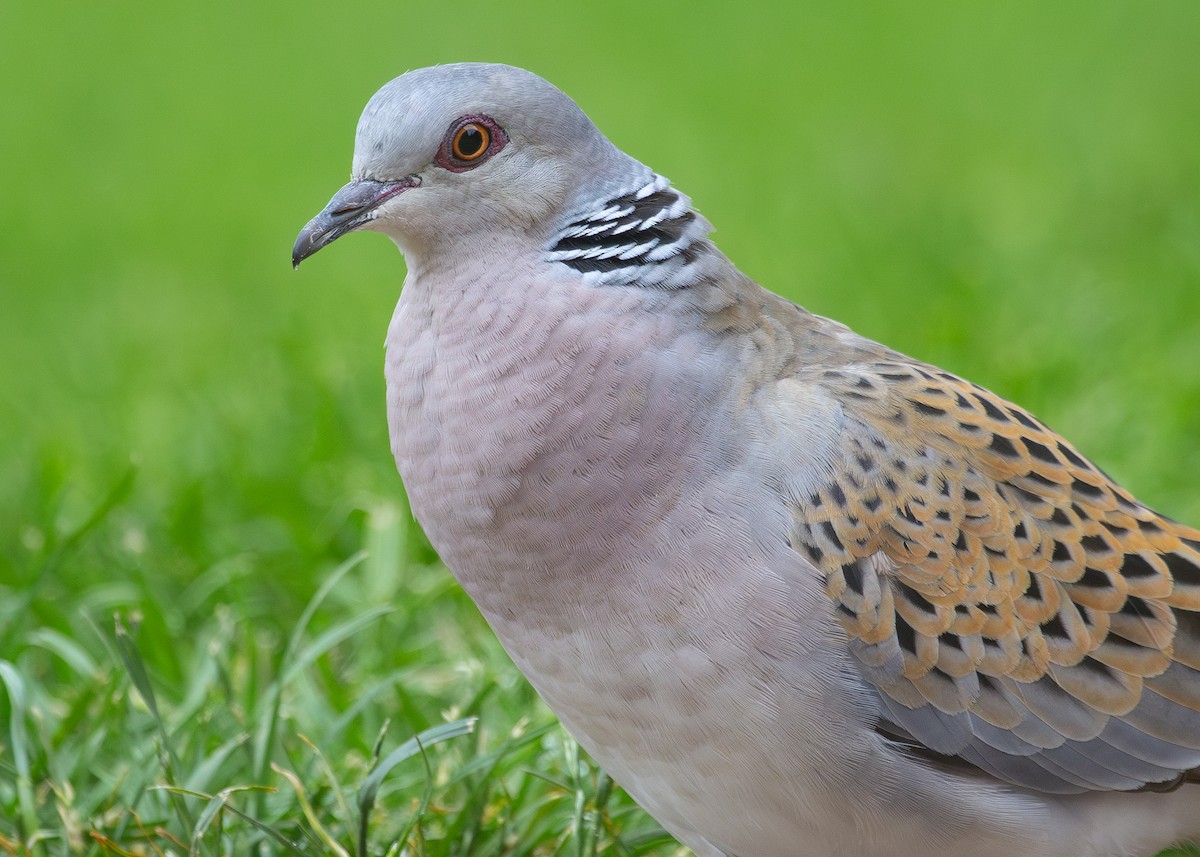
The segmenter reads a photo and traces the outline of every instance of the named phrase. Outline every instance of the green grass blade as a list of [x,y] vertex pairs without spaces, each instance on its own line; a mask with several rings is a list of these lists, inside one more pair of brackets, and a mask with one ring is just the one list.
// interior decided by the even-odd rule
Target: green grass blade
[[[281,846],[290,853],[307,857],[307,852],[297,844],[270,826],[234,806],[226,800],[222,802],[221,810],[232,814]],[[178,787],[165,786],[160,789],[176,796],[186,796],[198,798],[210,802],[214,800],[214,796],[206,793]],[[276,788],[269,786],[246,786],[229,788],[225,791],[250,791],[258,793],[273,793]]]
[[423,748],[457,737],[472,733],[479,718],[471,717],[433,726],[423,731],[392,751],[374,767],[361,787],[359,798],[360,814],[368,813],[373,804],[379,788],[388,773],[398,764],[422,752]]
[[27,645],[39,647],[56,655],[70,667],[82,679],[86,680],[95,676],[99,670],[97,663],[81,644],[56,629],[44,627],[34,629],[25,637]]
[[290,782],[295,792],[305,817],[313,831],[321,842],[334,857],[350,857],[349,853],[327,830],[321,822],[319,816],[313,807],[299,778],[293,772],[273,763],[271,768]]
[[[353,569],[366,558],[365,552],[359,551],[332,571],[309,601],[297,621],[277,667],[277,674],[281,676],[287,671],[299,648],[308,624],[332,589]],[[270,684],[267,690],[264,709],[259,717],[253,747],[253,770],[256,779],[265,781],[270,749],[276,736],[283,681],[281,677]]]
[[231,797],[235,794],[246,791],[267,791],[269,787],[255,786],[235,786],[223,789],[215,795],[207,796],[200,792],[189,790],[181,793],[208,798],[207,804],[197,820],[189,847],[189,857],[199,857],[204,836],[213,823],[227,806]]
[[[359,855],[367,855],[367,830],[369,818],[380,787],[386,777],[395,766],[419,753],[424,756],[426,747],[471,733],[475,729],[478,718],[472,717],[458,720],[428,728],[399,746],[375,765],[361,787],[358,800],[360,821],[359,832]],[[397,839],[402,841],[413,824],[418,821],[428,802],[429,790],[432,786],[432,772],[427,770],[426,794],[413,817]]]
[[0,679],[6,687],[10,706],[10,715],[9,733],[17,779],[18,802],[23,836],[28,840],[36,835],[39,827],[35,800],[32,786],[28,752],[26,725],[27,712],[25,683],[15,666],[7,661],[0,660]]
[[109,490],[84,521],[61,539],[43,563],[38,579],[45,579],[81,544],[85,537],[107,519],[111,512],[125,500],[131,493],[137,477],[137,466],[131,464]]
[[[168,785],[178,785],[177,774],[181,767],[168,731],[160,713],[155,693],[143,660],[134,640],[119,616],[114,617],[116,648],[135,688],[152,715],[161,746],[161,762]],[[185,802],[174,798],[172,802],[185,829],[192,829],[195,823]]]
[[285,686],[293,680],[316,660],[340,643],[352,637],[377,619],[394,611],[395,607],[388,605],[380,605],[369,609],[329,628],[298,653],[294,660],[288,666],[283,675],[282,682]]
[[[352,830],[354,826],[353,814],[346,799],[345,794],[339,785],[337,776],[325,756],[315,744],[301,733],[300,738],[315,754],[321,771],[333,793],[336,804],[341,814],[343,825],[346,830]],[[356,857],[366,857],[361,850]]]

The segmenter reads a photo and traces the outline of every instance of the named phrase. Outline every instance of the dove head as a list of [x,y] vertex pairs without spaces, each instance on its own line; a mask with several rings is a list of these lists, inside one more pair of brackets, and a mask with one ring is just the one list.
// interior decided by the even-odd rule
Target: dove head
[[414,70],[388,83],[370,99],[358,124],[351,182],[338,191],[325,209],[302,230],[292,253],[295,265],[346,233],[364,229],[387,233],[407,255],[426,253],[480,231],[516,230],[526,234],[553,231],[557,214],[578,205],[581,190],[590,187],[593,196],[648,171],[611,144],[568,96],[532,72],[504,65],[464,63]]

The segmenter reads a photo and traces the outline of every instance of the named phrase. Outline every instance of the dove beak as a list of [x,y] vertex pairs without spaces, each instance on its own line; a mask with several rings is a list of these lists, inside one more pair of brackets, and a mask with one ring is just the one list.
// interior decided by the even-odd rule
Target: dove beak
[[362,227],[373,218],[380,204],[419,184],[419,180],[415,175],[395,181],[356,180],[342,187],[333,197],[324,209],[302,229],[293,248],[292,257],[293,266],[298,267],[300,263],[341,236]]

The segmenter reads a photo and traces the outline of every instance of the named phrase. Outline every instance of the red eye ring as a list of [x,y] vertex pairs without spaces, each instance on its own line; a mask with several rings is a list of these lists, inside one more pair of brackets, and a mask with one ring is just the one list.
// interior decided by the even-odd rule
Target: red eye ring
[[501,150],[508,142],[507,134],[493,119],[484,115],[475,114],[460,117],[448,129],[435,159],[438,165],[452,172],[463,172],[477,167]]

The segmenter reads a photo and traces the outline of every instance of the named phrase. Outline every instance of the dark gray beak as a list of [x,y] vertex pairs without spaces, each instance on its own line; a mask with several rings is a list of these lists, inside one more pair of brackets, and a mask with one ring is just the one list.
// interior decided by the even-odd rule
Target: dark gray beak
[[372,212],[385,201],[420,183],[416,176],[394,181],[355,180],[342,187],[333,197],[326,207],[301,230],[293,249],[292,260],[294,267],[336,239],[362,226],[372,218]]

